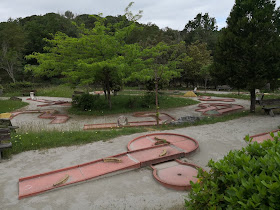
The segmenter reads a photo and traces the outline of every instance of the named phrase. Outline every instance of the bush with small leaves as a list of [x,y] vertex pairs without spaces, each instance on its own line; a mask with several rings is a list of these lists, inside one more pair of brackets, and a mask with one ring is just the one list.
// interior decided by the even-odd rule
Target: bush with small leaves
[[247,147],[237,151],[230,151],[228,155],[221,160],[216,162],[211,159],[207,165],[211,168],[210,172],[199,170],[197,183],[192,183],[192,188],[188,196],[188,200],[185,200],[185,206],[189,209],[280,209],[280,141],[279,143],[280,131],[277,136],[271,134],[275,141],[267,140],[260,144],[256,142],[249,144]]
[[101,107],[105,104],[100,105],[100,97],[99,95],[83,94],[81,95],[77,95],[73,97],[72,103],[73,107],[75,107],[83,111],[89,111],[95,108],[100,108],[101,105]]

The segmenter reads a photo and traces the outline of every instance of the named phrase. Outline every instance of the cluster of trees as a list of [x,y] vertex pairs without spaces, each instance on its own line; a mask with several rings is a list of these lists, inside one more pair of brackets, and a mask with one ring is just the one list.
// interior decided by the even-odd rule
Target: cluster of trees
[[[108,16],[104,18],[98,15],[91,15],[85,14],[75,16],[72,12],[68,11],[63,14],[50,13],[40,16],[36,15],[24,18],[19,18],[15,20],[10,19],[6,22],[0,23],[0,60],[0,70],[2,79],[9,76],[12,82],[16,82],[19,79],[29,80],[33,74],[28,73],[22,69],[27,65],[37,65],[40,63],[35,59],[26,59],[26,56],[36,53],[46,53],[51,44],[48,40],[55,39],[55,36],[61,36],[64,34],[71,38],[81,38],[81,34],[86,34],[85,30],[92,31],[100,21],[106,28],[106,34],[110,35],[115,34],[116,28],[124,28],[129,26],[133,23],[134,25],[129,32],[124,35],[123,40],[127,45],[132,44],[137,44],[143,48],[153,47],[162,42],[170,46],[178,44],[185,40],[184,50],[185,55],[188,46],[199,40],[198,45],[202,43],[207,43],[209,39],[204,39],[206,36],[188,37],[187,31],[179,31],[168,28],[161,29],[153,23],[141,24],[136,21],[141,17],[141,12],[135,17],[130,11],[126,10],[124,15],[114,16]],[[180,68],[184,69],[184,75],[188,75],[180,78],[174,82],[178,82],[187,84],[201,83],[202,79],[190,74],[194,71],[188,69],[187,62]],[[203,31],[200,26],[194,24],[188,28],[191,28],[193,32],[197,26],[199,31]],[[194,20],[202,25],[205,18],[211,19],[206,13],[203,20]],[[60,78],[64,76],[52,72],[49,76]],[[212,49],[207,47],[207,53],[211,54]],[[191,57],[193,61],[200,58]],[[44,80],[48,80],[47,76],[43,76]],[[190,58],[183,61],[190,61]],[[203,14],[198,14],[199,18]],[[212,33],[216,30],[215,26]]]
[[274,0],[236,0],[233,8],[227,20],[227,26],[218,32],[215,19],[206,14],[199,14],[192,20],[188,22],[182,31],[173,30],[169,28],[159,29],[155,24],[141,24],[137,22],[143,12],[133,15],[129,10],[133,3],[126,8],[124,15],[103,17],[96,15],[80,15],[76,16],[68,10],[64,15],[49,13],[43,16],[33,16],[0,23],[0,71],[5,70],[13,81],[16,81],[15,71],[18,71],[18,77],[34,75],[45,79],[52,78],[59,78],[73,85],[82,84],[86,85],[95,84],[101,85],[106,93],[110,105],[110,93],[112,89],[122,86],[123,82],[138,82],[153,83],[156,90],[163,84],[167,84],[171,81],[175,84],[195,85],[202,84],[206,87],[210,80],[212,83],[228,84],[239,89],[250,89],[252,102],[251,111],[254,111],[255,89],[260,88],[268,82],[275,84],[280,76],[279,61],[280,61],[279,50],[280,8],[276,9],[276,4]]

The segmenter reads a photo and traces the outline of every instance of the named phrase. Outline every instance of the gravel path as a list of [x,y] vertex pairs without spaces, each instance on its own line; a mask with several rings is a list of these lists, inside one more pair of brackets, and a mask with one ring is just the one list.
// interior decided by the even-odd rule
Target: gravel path
[[[116,123],[118,118],[120,114],[114,115],[100,116],[96,117],[92,116],[84,116],[70,115],[70,119],[66,123],[60,124],[50,124],[51,119],[42,119],[38,118],[39,113],[37,114],[23,114],[19,115],[12,119],[12,125],[19,126],[21,131],[40,130],[57,130],[61,131],[78,130],[82,130],[85,123],[86,124],[114,123]],[[184,116],[201,116],[201,112],[196,112],[195,109],[197,109],[197,105],[189,106],[171,109],[159,110],[162,112],[169,114],[177,119]],[[23,101],[27,102],[30,104],[21,110],[44,110],[53,109],[57,110],[61,114],[67,114],[67,110],[69,107],[57,105],[53,106],[38,107],[36,106],[44,103],[33,101],[27,100],[26,101],[27,97],[22,97]],[[126,114],[121,114],[127,117],[128,122],[136,121],[155,120],[151,117],[133,117],[131,112]],[[52,100],[59,101],[57,100],[68,101],[72,100],[69,98],[47,97],[38,97],[38,99],[43,99]],[[239,104],[243,106],[247,109],[249,108],[249,101],[245,100],[236,99],[234,103]],[[193,98],[191,99],[198,100],[197,98]],[[212,103],[217,103],[216,101]]]
[[[143,134],[134,134],[132,135],[119,137],[106,142],[98,142],[80,146],[64,147],[46,150],[24,152],[20,154],[12,156],[12,160],[5,160],[0,163],[0,209],[11,209],[15,210],[34,209],[65,209],[69,210],[84,209],[102,210],[115,209],[177,209],[183,209],[184,202],[187,192],[168,189],[164,187],[155,181],[152,175],[152,170],[148,167],[139,169],[105,178],[90,181],[28,198],[18,200],[18,178],[33,175],[87,162],[123,152],[126,152],[126,146],[129,141]],[[280,114],[273,117],[265,115],[259,116],[251,116],[220,123],[176,129],[162,132],[169,132],[186,135],[196,139],[199,143],[199,149],[193,154],[184,160],[198,165],[206,169],[207,162],[211,159],[216,160],[220,159],[231,150],[243,148],[246,144],[243,139],[246,134],[252,135],[277,129],[280,124]],[[179,116],[186,113],[195,107],[188,108],[176,109],[170,110],[171,114]],[[36,117],[31,116],[25,119],[34,120]],[[95,119],[87,119],[95,124]],[[244,105],[248,106],[248,102],[244,101]],[[236,102],[240,104],[241,100]]]

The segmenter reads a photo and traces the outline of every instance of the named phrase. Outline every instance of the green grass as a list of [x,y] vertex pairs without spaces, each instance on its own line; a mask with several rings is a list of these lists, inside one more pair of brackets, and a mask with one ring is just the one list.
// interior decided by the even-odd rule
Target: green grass
[[146,91],[144,90],[121,90],[123,91],[119,91],[118,94],[119,95],[144,95]]
[[[155,111],[154,98],[151,98],[152,100],[145,103],[145,96],[123,95],[112,96],[112,109],[109,108],[106,101],[104,96],[100,96],[100,106],[94,109],[86,111],[79,110],[78,108],[73,107],[69,109],[69,114],[85,115],[89,115],[100,116],[113,114],[126,113],[144,111]],[[191,105],[198,104],[199,102],[186,98],[179,98],[162,95],[159,98],[159,105],[160,109],[164,109],[180,107]]]
[[[240,94],[240,95],[232,93],[226,94],[222,94],[206,93],[200,92],[196,94],[199,96],[212,96],[226,98],[234,98],[239,99],[250,100],[250,95],[244,94]],[[266,95],[265,94],[264,99],[278,99],[280,98],[280,94],[268,94],[270,95]]]
[[0,100],[0,113],[10,112],[25,106],[29,104],[28,103],[20,101],[8,100]]
[[54,86],[39,88],[36,89],[37,91],[36,95],[39,96],[59,97],[64,97],[71,98],[74,91],[74,89],[69,87],[70,86],[63,85],[59,85],[61,86]]
[[149,131],[172,130],[185,127],[212,124],[219,122],[223,122],[251,115],[248,111],[243,111],[216,117],[205,117],[199,121],[193,124],[189,123],[185,123],[180,125],[166,125],[147,127],[133,128],[123,128],[106,130],[86,131],[67,131],[63,132],[59,131],[49,131],[17,133],[12,133],[12,140],[13,145],[12,149],[4,151],[4,156],[8,157],[13,154],[17,154],[25,151],[36,150],[40,150],[53,148],[65,146],[80,145],[100,141],[104,141],[121,136],[126,135],[130,135],[135,133],[139,133]]
[[230,93],[226,94],[222,94],[206,93],[200,92],[196,94],[199,96],[212,96],[216,97],[229,98],[234,98],[239,99],[250,100],[250,95],[243,94],[237,95],[239,94]]
[[128,135],[140,132],[148,131],[144,128],[122,128],[120,129],[116,129],[101,131],[67,131],[63,132],[59,131],[46,131],[36,132],[16,133],[12,133],[11,140],[13,145],[12,149],[4,151],[6,157],[12,154],[17,154],[26,151],[47,149],[65,146],[80,145],[94,142],[99,141],[105,141],[109,139],[115,138],[122,135]]
[[22,91],[25,89],[29,91],[29,90],[34,89],[37,91],[36,94],[36,96],[40,96],[59,97],[66,97],[71,98],[74,91],[74,89],[70,87],[65,85],[53,86],[46,86],[42,85],[42,87],[34,87],[18,89],[12,89],[12,88],[4,90],[3,96],[7,97],[18,96],[22,96]]

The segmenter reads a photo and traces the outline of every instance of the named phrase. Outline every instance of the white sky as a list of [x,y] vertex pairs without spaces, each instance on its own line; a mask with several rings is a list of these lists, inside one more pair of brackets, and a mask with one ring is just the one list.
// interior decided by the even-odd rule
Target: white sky
[[[215,17],[219,28],[226,26],[226,20],[234,4],[235,0],[134,0],[134,4],[131,10],[135,15],[139,10],[143,10],[143,16],[138,22],[146,23],[150,22],[156,24],[161,28],[168,27],[179,30],[183,30],[185,25],[189,20],[193,20],[198,13],[209,13],[210,17]],[[16,19],[16,18],[34,15],[43,15],[47,13],[52,12],[63,14],[68,10],[72,11],[75,15],[84,14],[96,14],[103,13],[103,16],[112,15],[112,16],[124,14],[124,10],[132,0],[63,0],[0,0],[0,22],[6,21],[10,18]],[[276,0],[278,7],[280,4],[280,0]]]

